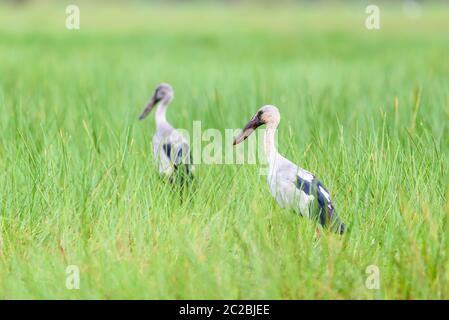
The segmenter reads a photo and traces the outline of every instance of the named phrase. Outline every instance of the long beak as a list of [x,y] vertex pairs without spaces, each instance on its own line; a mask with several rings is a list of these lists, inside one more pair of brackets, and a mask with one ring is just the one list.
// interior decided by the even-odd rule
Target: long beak
[[151,111],[154,107],[159,101],[156,99],[156,95],[155,97],[154,95],[148,103],[141,115],[139,116],[139,120],[143,120]]
[[263,124],[259,119],[259,118],[255,116],[249,121],[243,129],[241,133],[234,139],[233,145],[239,144],[252,134],[259,126]]

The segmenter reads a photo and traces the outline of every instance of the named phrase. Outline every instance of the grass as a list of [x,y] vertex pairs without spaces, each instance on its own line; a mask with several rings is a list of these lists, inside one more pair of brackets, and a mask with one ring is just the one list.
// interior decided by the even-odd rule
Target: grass
[[[15,8],[0,6],[0,298],[175,299],[449,299],[448,167],[449,161],[449,47],[447,7],[425,6],[419,20],[408,19],[398,7],[381,7],[381,31],[369,31],[364,28],[364,6],[324,7],[272,7],[180,6],[176,7],[91,5],[81,3],[81,30],[65,30],[63,5]],[[178,194],[159,180],[151,155],[151,137],[155,128],[153,119],[138,123],[137,117],[157,84],[163,81],[172,83],[176,97],[167,114],[174,126],[192,130],[192,120],[202,120],[202,128],[241,128],[261,105],[269,103],[279,106],[282,118],[278,133],[279,151],[299,165],[317,174],[333,195],[336,208],[350,230],[342,237],[323,231],[318,239],[313,223],[279,207],[270,195],[265,177],[258,175],[258,165],[197,165],[195,189],[182,202]],[[80,290],[68,290],[65,285],[67,265],[80,267]],[[365,287],[367,266],[376,264],[380,271],[380,290],[370,290]]]

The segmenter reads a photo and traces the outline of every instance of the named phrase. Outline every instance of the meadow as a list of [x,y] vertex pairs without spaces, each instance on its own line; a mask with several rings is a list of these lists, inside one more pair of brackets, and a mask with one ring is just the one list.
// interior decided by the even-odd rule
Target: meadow
[[[338,299],[449,299],[449,167],[449,6],[425,5],[419,17],[407,17],[400,6],[381,6],[381,30],[370,31],[365,28],[365,6],[356,4],[343,6],[257,6],[106,4],[91,5],[81,1],[81,29],[69,31],[65,27],[65,6],[60,3],[14,7],[0,4],[0,298],[5,299]],[[318,237],[315,224],[287,210],[280,209],[269,193],[266,177],[259,174],[258,165],[197,164],[195,184],[183,197],[159,179],[152,156],[151,138],[155,128],[153,114],[140,123],[137,118],[159,82],[170,82],[176,94],[167,116],[172,125],[191,130],[193,120],[201,121],[203,129],[241,128],[260,106],[271,103],[279,107],[282,117],[278,132],[278,150],[292,161],[316,174],[331,192],[338,213],[349,228],[342,237],[322,229]],[[75,264],[80,270],[80,289],[70,290],[66,287],[67,267]],[[381,287],[375,291],[366,286],[368,266],[378,267]]]

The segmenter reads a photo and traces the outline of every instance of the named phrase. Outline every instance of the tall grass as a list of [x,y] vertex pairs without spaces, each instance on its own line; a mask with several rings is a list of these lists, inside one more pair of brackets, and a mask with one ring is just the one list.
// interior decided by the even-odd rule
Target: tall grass
[[[359,6],[335,8],[301,7],[285,8],[217,7],[81,6],[81,31],[65,30],[63,6],[16,9],[0,7],[0,298],[228,298],[232,299],[365,298],[392,299],[449,298],[448,172],[449,154],[449,74],[447,8],[425,7],[420,20],[408,20],[398,8],[383,8],[381,31],[364,30],[364,7]],[[278,133],[279,151],[299,165],[317,174],[331,192],[338,212],[350,230],[342,237],[324,231],[317,237],[315,224],[277,206],[269,193],[265,177],[259,175],[256,165],[197,165],[195,187],[182,198],[158,178],[151,153],[151,137],[155,128],[153,119],[138,123],[137,117],[156,84],[163,81],[172,83],[176,97],[167,114],[174,126],[191,130],[193,120],[201,120],[203,128],[240,128],[263,103],[278,105],[282,118]],[[66,289],[66,266],[77,265],[80,269],[80,290]],[[365,285],[368,265],[380,267],[380,290],[368,290]]]

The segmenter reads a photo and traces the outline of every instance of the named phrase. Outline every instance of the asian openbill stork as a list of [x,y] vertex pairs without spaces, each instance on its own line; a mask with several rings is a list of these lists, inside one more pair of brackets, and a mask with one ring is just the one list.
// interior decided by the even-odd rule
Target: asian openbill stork
[[166,111],[168,106],[174,97],[174,93],[172,88],[169,84],[163,83],[157,86],[153,95],[138,120],[143,120],[151,111],[157,105],[155,116],[156,124],[156,131],[153,137],[153,154],[158,167],[160,176],[166,178],[171,182],[179,181],[175,178],[179,177],[181,182],[191,179],[193,167],[189,144],[186,138],[179,132],[170,125],[166,119]]
[[264,136],[264,151],[266,155],[269,166],[268,181],[270,192],[282,208],[291,208],[305,217],[318,220],[322,226],[327,226],[334,231],[341,234],[345,232],[345,225],[341,221],[336,212],[330,197],[329,193],[318,179],[309,172],[299,167],[278,153],[275,143],[275,135],[280,119],[280,114],[277,108],[271,105],[266,105],[259,109],[255,116],[249,121],[238,136],[234,139],[234,146],[246,139],[255,129],[266,123],[266,130]]

